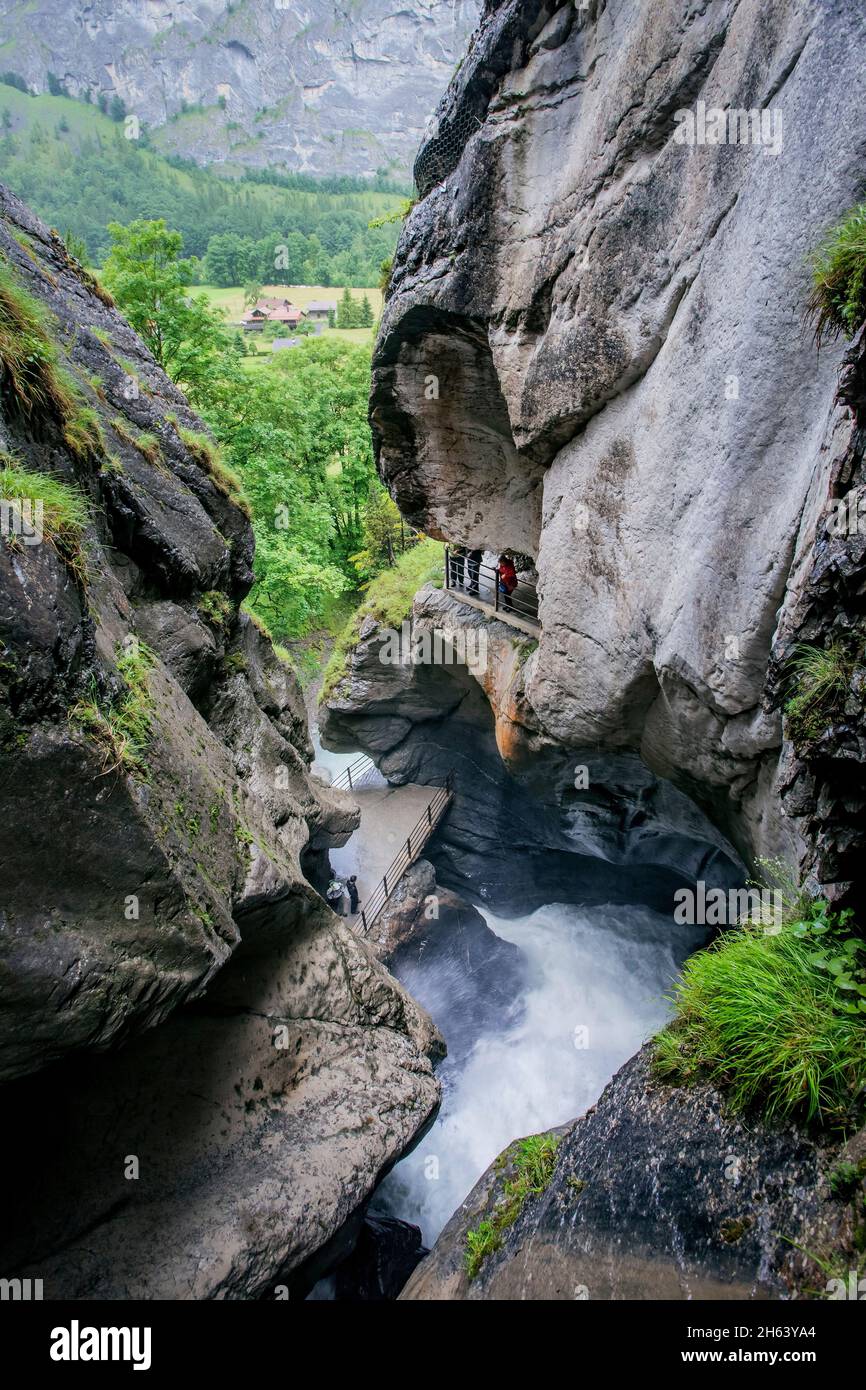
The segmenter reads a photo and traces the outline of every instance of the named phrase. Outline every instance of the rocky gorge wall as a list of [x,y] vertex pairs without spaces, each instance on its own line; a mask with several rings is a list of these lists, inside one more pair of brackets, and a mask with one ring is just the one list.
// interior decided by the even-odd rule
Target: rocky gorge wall
[[[381,472],[409,519],[433,534],[461,544],[528,551],[537,561],[542,632],[521,682],[521,724],[565,749],[627,750],[691,797],[746,859],[778,854],[802,865],[831,897],[851,890],[853,844],[827,825],[853,819],[851,783],[824,800],[824,855],[809,847],[821,790],[799,781],[799,819],[782,811],[782,793],[798,776],[782,734],[776,641],[791,632],[839,475],[851,479],[860,426],[834,399],[842,348],[816,352],[802,326],[810,253],[827,226],[857,200],[866,135],[857,82],[864,38],[863,7],[843,0],[644,5],[635,0],[592,0],[587,4],[491,2],[415,165],[422,197],[407,219],[396,256],[375,357],[371,416]],[[695,113],[708,110],[765,112],[744,143],[685,143],[682,112]],[[862,767],[862,701],[855,697],[847,757]],[[861,575],[862,537],[844,541],[848,569]],[[859,618],[856,580],[848,584],[847,628]],[[830,631],[827,613],[808,639]]]
[[[507,916],[521,915],[550,902],[643,903],[669,913],[677,886],[699,879],[726,890],[743,882],[746,872],[733,847],[671,782],[657,778],[633,752],[600,750],[596,744],[564,744],[547,734],[527,700],[527,686],[539,655],[524,634],[461,603],[459,595],[427,585],[415,597],[410,620],[415,642],[440,643],[444,661],[389,661],[388,632],[370,616],[364,621],[343,677],[330,690],[318,716],[324,744],[337,750],[365,749],[392,783],[450,784],[454,800],[429,852],[441,883]],[[476,665],[460,659],[470,651],[484,655]]]
[[[327,699],[323,736],[344,748],[363,746],[395,780],[455,781],[454,806],[429,855],[440,882],[511,916],[542,900],[670,903],[671,880],[740,882],[763,856],[781,856],[813,891],[863,912],[865,543],[862,525],[835,527],[840,504],[856,519],[863,513],[864,336],[816,350],[804,320],[811,250],[861,195],[866,123],[858,96],[866,17],[855,3],[664,3],[489,0],[469,51],[440,107],[415,166],[420,198],[403,225],[374,359],[371,417],[380,471],[404,513],[422,530],[455,544],[531,554],[538,571],[540,629],[537,643],[430,585],[414,598],[412,634],[438,633],[456,651],[484,630],[485,660],[456,666],[382,662],[384,633],[369,619]],[[737,1116],[713,1086],[661,1084],[645,1048],[621,1069],[586,1113],[559,1128],[549,1185],[512,1210],[518,1138],[482,1174],[400,1296],[415,1299],[805,1298],[826,1295],[828,1270],[861,1269],[864,1140]],[[802,736],[784,710],[792,692],[790,660],[801,643],[850,653],[845,686],[819,733]],[[688,144],[683,115],[757,111],[754,141]],[[473,1278],[466,1254],[495,1220],[501,1227]],[[837,1174],[860,1174],[844,1191]]]
[[[9,1201],[0,1246],[3,1275],[42,1278],[45,1298],[243,1298],[264,1296],[278,1281],[304,1292],[306,1268],[335,1242],[385,1172],[434,1117],[440,1095],[431,1064],[442,1044],[428,1019],[316,892],[310,882],[329,846],[345,843],[359,817],[352,799],[315,781],[305,713],[293,673],[239,606],[251,583],[252,529],[194,413],[91,277],[70,259],[61,240],[0,187],[0,437],[5,485],[27,490],[32,475],[65,483],[86,510],[80,546],[66,550],[47,528],[39,542],[5,531],[0,548],[0,862],[0,1073],[9,1145],[3,1147],[2,1179]],[[134,759],[119,721],[132,700],[146,723]]]

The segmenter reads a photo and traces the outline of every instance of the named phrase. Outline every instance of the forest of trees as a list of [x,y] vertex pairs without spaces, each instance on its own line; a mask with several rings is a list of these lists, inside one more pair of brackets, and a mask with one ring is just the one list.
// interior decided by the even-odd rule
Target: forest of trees
[[365,287],[379,284],[382,264],[393,253],[398,229],[394,223],[380,220],[401,207],[401,192],[386,182],[366,183],[349,177],[318,182],[308,176],[255,171],[236,178],[221,177],[186,160],[162,156],[150,148],[148,131],[127,119],[124,107],[106,110],[58,95],[34,97],[0,78],[0,177],[50,224],[75,235],[85,245],[90,262],[99,266],[109,247],[108,223],[160,217],[182,234],[185,253],[201,258],[200,281],[223,286],[263,283]]
[[250,287],[282,283],[343,286],[335,320],[339,328],[372,328],[375,314],[367,296],[353,297],[348,289],[375,285],[397,239],[396,220],[406,205],[401,189],[345,177],[318,182],[309,176],[256,171],[231,180],[152,150],[144,131],[129,139],[125,108],[70,100],[54,78],[51,96],[33,97],[22,84],[0,81],[0,177],[62,233],[72,253],[95,266],[123,312],[208,424],[219,447],[220,467],[237,477],[249,505],[256,538],[255,585],[247,604],[280,641],[301,637],[323,625],[341,595],[350,596],[393,561],[407,534],[396,508],[375,474],[367,415],[371,348],[329,336],[312,338],[250,371],[243,336],[229,331],[222,313],[194,288],[199,284]]
[[406,536],[398,510],[376,476],[367,417],[371,348],[330,337],[311,338],[255,372],[246,370],[234,338],[226,333],[220,314],[191,286],[192,268],[182,255],[182,237],[162,220],[140,220],[126,226],[114,222],[108,230],[112,243],[101,275],[126,316],[208,424],[221,448],[221,467],[236,475],[249,504],[256,538],[255,585],[247,604],[279,640],[303,636],[323,623],[333,599],[359,587],[392,563]]

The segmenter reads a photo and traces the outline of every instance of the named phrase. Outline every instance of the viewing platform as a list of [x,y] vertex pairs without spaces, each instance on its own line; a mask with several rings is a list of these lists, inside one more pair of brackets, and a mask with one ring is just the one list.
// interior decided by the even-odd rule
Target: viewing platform
[[451,801],[451,786],[438,787],[409,784],[391,787],[368,756],[362,755],[343,769],[329,784],[336,788],[351,791],[357,799],[361,813],[360,825],[346,846],[331,851],[330,858],[335,873],[343,882],[353,873],[357,875],[361,903],[358,913],[350,916],[355,930],[366,935],[408,868],[418,858],[443,818]]
[[499,568],[482,562],[476,564],[466,555],[456,555],[446,546],[444,566],[444,588],[462,603],[472,607],[492,618],[506,623],[532,637],[537,637],[541,630],[538,614],[538,599],[537,586],[519,577],[511,595],[501,591]]

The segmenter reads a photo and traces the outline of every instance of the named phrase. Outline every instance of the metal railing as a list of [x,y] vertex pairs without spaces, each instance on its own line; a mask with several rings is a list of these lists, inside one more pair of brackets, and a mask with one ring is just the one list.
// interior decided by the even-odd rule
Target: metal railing
[[444,568],[446,590],[475,599],[490,606],[506,623],[511,615],[540,628],[537,586],[520,578],[510,595],[501,588],[499,567],[473,561],[466,554],[458,555],[446,546]]
[[408,868],[418,857],[442,819],[452,798],[451,778],[449,774],[445,787],[438,788],[422,816],[406,838],[401,849],[376,887],[366,900],[360,913],[362,933],[367,934]]
[[[372,759],[366,755],[361,755],[330,783],[333,788],[345,790],[354,790],[359,787],[369,784],[380,776]],[[371,775],[375,773],[375,778]]]

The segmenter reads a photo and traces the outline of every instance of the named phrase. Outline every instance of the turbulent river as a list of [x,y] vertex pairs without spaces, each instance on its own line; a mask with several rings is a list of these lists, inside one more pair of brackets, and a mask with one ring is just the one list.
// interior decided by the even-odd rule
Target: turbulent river
[[[704,930],[673,926],[672,919],[643,906],[590,907],[550,904],[525,917],[507,920],[483,912],[490,929],[522,952],[525,970],[523,991],[492,1025],[488,1025],[464,1055],[449,1056],[442,1066],[443,1102],[437,1121],[420,1145],[392,1171],[376,1195],[375,1208],[419,1225],[429,1246],[491,1161],[514,1138],[555,1127],[578,1116],[597,1099],[610,1077],[669,1016],[667,997],[686,956],[704,942]],[[447,1040],[479,1000],[470,980],[460,976],[460,957],[428,965],[423,958],[394,972],[432,1016]]]
[[[414,1151],[394,1168],[374,1196],[372,1209],[419,1225],[428,1247],[498,1153],[514,1138],[557,1127],[577,1117],[596,1101],[612,1075],[670,1015],[669,994],[687,956],[706,941],[705,928],[674,925],[672,918],[640,905],[578,905],[551,902],[526,916],[507,919],[479,908],[502,956],[501,973],[488,955],[485,969],[476,969],[458,936],[444,952],[421,951],[416,958],[399,956],[390,967],[412,995],[428,1010],[448,1044],[448,1056],[438,1069],[444,1096],[436,1122]],[[336,777],[358,754],[332,754],[322,748],[313,725],[316,764],[327,776]],[[354,868],[352,844],[330,856],[339,873]]]

